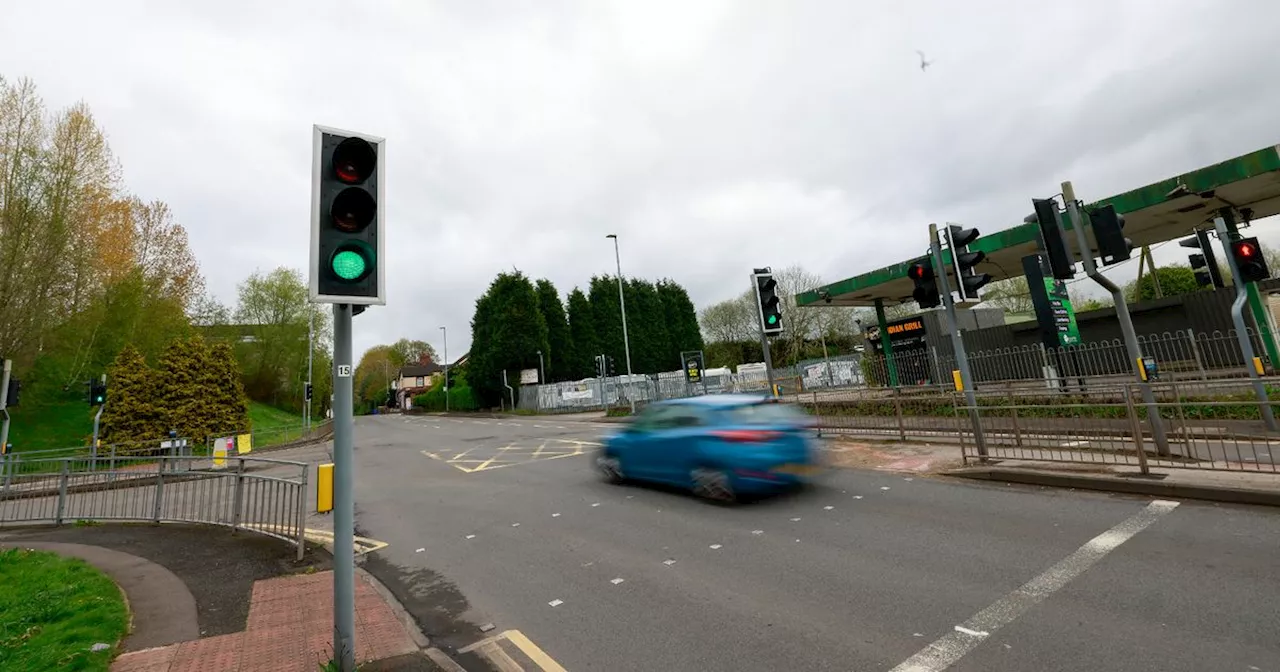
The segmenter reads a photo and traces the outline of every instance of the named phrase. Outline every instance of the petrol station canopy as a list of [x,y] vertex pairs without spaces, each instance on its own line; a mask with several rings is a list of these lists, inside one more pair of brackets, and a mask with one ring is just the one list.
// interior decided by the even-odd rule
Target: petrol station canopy
[[[1273,146],[1085,205],[1086,210],[1111,204],[1125,219],[1125,234],[1137,248],[1189,236],[1198,228],[1205,228],[1221,208],[1228,207],[1253,220],[1280,214],[1280,146]],[[803,292],[796,296],[798,306],[875,306],[878,299],[886,306],[910,302],[914,284],[906,273],[917,257]],[[1021,258],[1039,252],[1039,227],[1034,223],[1028,223],[980,237],[969,246],[970,251],[983,251],[988,259],[977,268],[991,275],[993,281],[1023,276]],[[1073,233],[1063,236],[1080,259],[1076,237]],[[921,245],[927,245],[925,228],[921,225]],[[949,254],[944,250],[944,264],[950,264]],[[1026,203],[1028,214],[1032,211],[1030,196]],[[1092,234],[1086,226],[1089,243],[1093,245]],[[1069,230],[1070,224],[1063,215],[1063,226]]]

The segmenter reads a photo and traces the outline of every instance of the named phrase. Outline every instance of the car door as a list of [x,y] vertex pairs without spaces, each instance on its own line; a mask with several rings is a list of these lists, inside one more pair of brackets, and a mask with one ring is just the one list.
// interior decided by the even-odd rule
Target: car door
[[682,485],[688,482],[690,472],[696,466],[698,442],[706,430],[706,413],[701,407],[691,404],[672,404],[658,420],[654,437],[646,447],[647,461],[651,466],[653,477],[672,484]]
[[622,464],[623,473],[636,478],[660,478],[661,468],[655,463],[653,446],[661,442],[662,436],[663,418],[669,413],[670,405],[650,405],[645,408],[614,442],[615,450]]

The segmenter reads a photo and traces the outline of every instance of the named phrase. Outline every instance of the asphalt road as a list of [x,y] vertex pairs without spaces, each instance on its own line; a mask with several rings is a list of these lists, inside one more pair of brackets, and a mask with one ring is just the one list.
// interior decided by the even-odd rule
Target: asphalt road
[[495,420],[386,416],[357,420],[357,533],[390,544],[366,557],[365,565],[397,594],[439,646],[457,650],[497,633],[516,628],[569,672],[837,670],[1122,671],[1280,670],[1280,573],[1276,569],[1280,515],[1268,510],[957,482],[879,472],[838,470],[807,492],[736,507],[711,506],[677,492],[602,483],[591,467],[590,454],[610,426],[543,418]]

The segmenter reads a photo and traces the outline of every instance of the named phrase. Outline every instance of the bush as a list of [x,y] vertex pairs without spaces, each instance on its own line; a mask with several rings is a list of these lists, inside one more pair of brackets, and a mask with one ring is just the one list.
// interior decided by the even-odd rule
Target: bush
[[[450,411],[478,411],[479,406],[469,385],[455,385],[448,391],[448,406]],[[446,406],[446,394],[443,386],[437,386],[424,394],[416,395],[412,400],[414,409],[420,409],[426,411],[444,411]]]

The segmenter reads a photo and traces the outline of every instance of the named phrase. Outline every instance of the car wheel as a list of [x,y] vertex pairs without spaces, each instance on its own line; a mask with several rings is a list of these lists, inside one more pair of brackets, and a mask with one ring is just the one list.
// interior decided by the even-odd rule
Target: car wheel
[[597,466],[607,481],[611,483],[622,483],[625,479],[619,458],[608,456],[602,456],[597,459]]
[[720,502],[734,502],[736,498],[729,475],[723,471],[706,468],[698,468],[691,472],[694,494],[705,499]]

